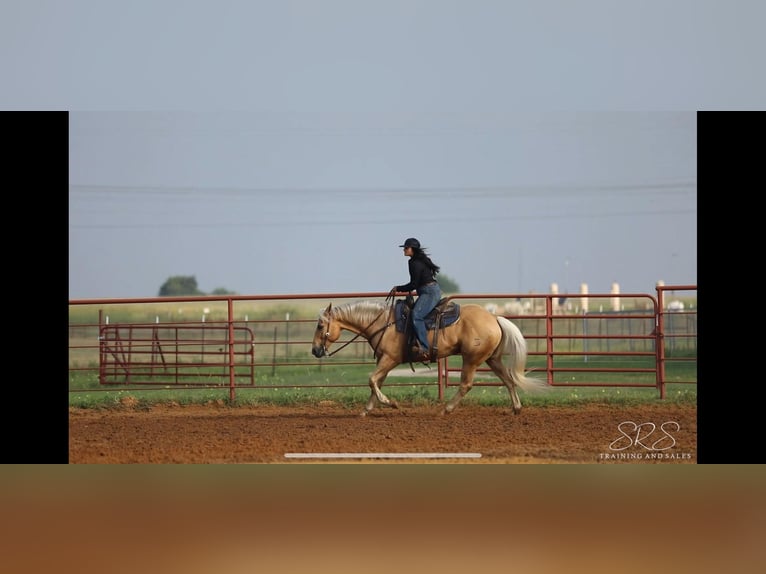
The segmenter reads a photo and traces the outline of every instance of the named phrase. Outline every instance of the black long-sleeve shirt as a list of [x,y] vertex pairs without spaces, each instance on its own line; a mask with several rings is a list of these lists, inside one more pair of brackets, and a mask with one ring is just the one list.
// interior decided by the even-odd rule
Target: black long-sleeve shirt
[[424,285],[435,281],[435,277],[433,272],[426,262],[419,258],[411,257],[408,263],[410,278],[410,282],[396,287],[396,291],[401,292],[409,292],[413,290],[417,290]]

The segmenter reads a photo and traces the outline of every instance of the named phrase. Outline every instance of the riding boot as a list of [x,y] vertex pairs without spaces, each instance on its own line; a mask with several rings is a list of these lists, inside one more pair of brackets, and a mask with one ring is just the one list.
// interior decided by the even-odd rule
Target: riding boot
[[430,362],[430,353],[428,350],[424,350],[420,344],[417,343],[412,346],[411,351],[411,360],[419,362],[428,363]]

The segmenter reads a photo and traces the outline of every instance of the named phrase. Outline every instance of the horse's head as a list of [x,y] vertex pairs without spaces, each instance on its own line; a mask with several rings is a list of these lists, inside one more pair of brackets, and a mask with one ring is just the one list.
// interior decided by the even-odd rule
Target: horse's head
[[336,321],[332,321],[332,304],[330,303],[326,309],[320,314],[312,342],[312,353],[315,357],[320,358],[326,355],[330,344],[334,342],[340,337],[341,331],[340,324]]

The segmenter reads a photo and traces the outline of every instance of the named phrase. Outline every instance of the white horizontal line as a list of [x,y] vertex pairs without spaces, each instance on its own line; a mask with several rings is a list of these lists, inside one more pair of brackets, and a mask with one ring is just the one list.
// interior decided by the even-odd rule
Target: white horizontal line
[[285,453],[285,458],[307,458],[311,459],[326,458],[336,459],[341,458],[385,458],[389,459],[398,458],[481,458],[481,453],[419,453],[414,453]]

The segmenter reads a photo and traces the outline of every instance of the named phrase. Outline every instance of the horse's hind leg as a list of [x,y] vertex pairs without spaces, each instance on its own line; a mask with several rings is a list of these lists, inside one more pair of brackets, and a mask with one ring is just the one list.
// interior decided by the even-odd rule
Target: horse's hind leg
[[486,361],[488,365],[497,376],[502,380],[509,392],[512,400],[514,414],[519,414],[522,407],[520,399],[517,392],[516,386],[511,377],[504,363],[503,363],[501,354],[490,358]]

